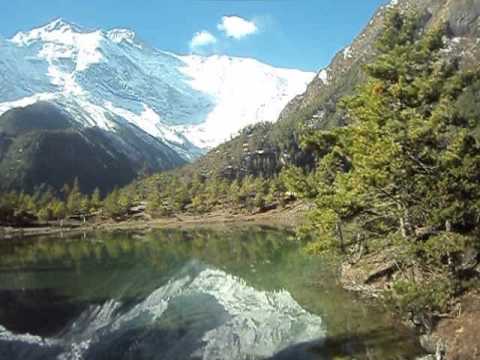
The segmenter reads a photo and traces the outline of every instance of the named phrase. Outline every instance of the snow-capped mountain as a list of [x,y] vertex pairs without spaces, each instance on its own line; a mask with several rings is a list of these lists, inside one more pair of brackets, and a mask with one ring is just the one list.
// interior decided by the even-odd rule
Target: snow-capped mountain
[[262,121],[275,121],[283,108],[292,98],[303,92],[315,74],[295,70],[275,68],[252,59],[221,56],[181,56],[155,49],[140,41],[132,31],[124,29],[104,30],[88,30],[61,20],[56,20],[48,25],[25,32],[20,32],[10,39],[0,41],[0,115],[10,109],[29,105],[41,101],[47,101],[57,105],[83,127],[97,127],[111,133],[121,133],[123,126],[133,127],[147,138],[152,137],[166,144],[186,159],[190,159],[225,140],[247,125]]

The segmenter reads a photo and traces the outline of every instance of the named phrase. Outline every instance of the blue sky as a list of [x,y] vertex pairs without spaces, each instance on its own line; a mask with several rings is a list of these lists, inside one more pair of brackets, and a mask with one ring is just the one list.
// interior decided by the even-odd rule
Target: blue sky
[[336,52],[348,44],[368,22],[377,7],[387,0],[0,0],[0,34],[4,37],[10,37],[19,30],[26,30],[46,23],[58,17],[88,28],[105,28],[125,27],[134,30],[143,41],[160,49],[183,54],[193,52],[204,54],[216,53],[256,58],[271,65],[316,71],[327,65]]

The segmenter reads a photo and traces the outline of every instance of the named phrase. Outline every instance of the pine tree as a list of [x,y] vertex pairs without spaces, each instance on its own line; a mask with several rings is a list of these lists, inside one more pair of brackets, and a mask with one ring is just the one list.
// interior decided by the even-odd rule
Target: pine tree
[[92,194],[91,199],[91,205],[92,209],[97,210],[101,207],[101,196],[99,188],[97,187]]
[[116,187],[111,193],[106,196],[103,203],[103,207],[107,215],[113,217],[119,216],[121,212],[120,208],[118,204],[119,195],[119,191]]
[[480,77],[478,71],[462,71],[455,60],[446,60],[442,56],[444,29],[440,27],[424,34],[418,31],[418,17],[405,17],[395,12],[388,17],[386,28],[378,43],[380,54],[374,63],[364,67],[369,79],[353,96],[342,101],[350,124],[344,128],[312,134],[305,142],[317,148],[321,158],[313,181],[307,181],[308,177],[291,171],[285,175],[287,185],[294,183],[300,194],[304,196],[315,194],[317,208],[314,217],[315,228],[320,230],[325,242],[339,246],[344,240],[344,225],[354,223],[354,238],[384,239],[398,235],[413,244],[419,233],[457,230],[463,233],[477,227],[480,216],[479,197],[479,147],[472,135],[478,122],[458,107],[465,89],[475,84]]
[[82,192],[81,194],[78,178],[75,178],[73,185],[68,194],[67,201],[67,209],[70,214],[78,214],[81,210]]
[[56,199],[55,201],[54,199],[50,205],[50,208],[52,212],[52,217],[58,220],[63,219],[65,218],[66,214],[66,207],[64,202],[60,200]]
[[45,208],[41,208],[37,213],[37,216],[39,220],[44,221],[48,221],[52,219],[52,212],[50,208],[46,207],[43,207]]

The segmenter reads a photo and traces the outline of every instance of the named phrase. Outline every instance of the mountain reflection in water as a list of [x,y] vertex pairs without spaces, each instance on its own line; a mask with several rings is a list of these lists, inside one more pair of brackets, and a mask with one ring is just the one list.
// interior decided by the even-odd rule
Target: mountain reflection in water
[[[164,230],[141,236],[124,234],[110,235],[97,235],[89,240],[43,240],[0,246],[3,255],[0,262],[0,359],[22,360],[37,359],[299,359],[329,359],[341,356],[370,359],[386,359],[385,354],[397,354],[407,359],[418,351],[410,334],[400,335],[387,324],[386,316],[377,314],[339,289],[332,274],[321,260],[307,257],[301,252],[301,246],[286,231],[266,228],[241,228],[225,230]],[[316,288],[310,284],[322,271],[325,284]],[[345,336],[339,332],[353,328],[354,332]],[[371,322],[370,315],[375,316],[375,328],[369,328]]]

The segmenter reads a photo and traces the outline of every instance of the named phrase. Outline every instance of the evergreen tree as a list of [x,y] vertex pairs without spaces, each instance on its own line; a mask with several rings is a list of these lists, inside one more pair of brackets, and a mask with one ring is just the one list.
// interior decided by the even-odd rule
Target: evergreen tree
[[[464,92],[479,82],[480,72],[462,70],[457,61],[442,56],[444,28],[440,27],[426,33],[419,32],[417,16],[403,16],[393,11],[387,18],[386,27],[377,44],[380,53],[376,60],[365,68],[368,79],[352,97],[344,99],[343,106],[348,118],[348,126],[330,131],[317,132],[306,137],[304,143],[318,149],[320,160],[312,181],[302,174],[292,170],[285,175],[287,185],[298,188],[297,193],[307,197],[315,194],[315,208],[310,229],[316,231],[320,239],[312,248],[318,251],[333,246],[345,251],[347,242],[364,244],[364,238],[378,246],[399,245],[394,258],[400,266],[411,267],[433,266],[429,271],[451,273],[441,278],[448,279],[454,270],[451,259],[468,243],[476,241],[475,231],[480,222],[480,147],[473,135],[478,125],[476,113],[464,111],[457,106],[465,101]],[[428,286],[414,286],[410,284],[399,288],[419,291],[415,295],[419,300]],[[449,285],[442,288],[449,290],[453,288]]]
[[77,214],[81,211],[82,193],[81,194],[78,178],[75,178],[73,185],[68,194],[67,201],[67,209],[70,214]]
[[101,207],[101,196],[99,188],[97,187],[92,194],[91,199],[91,205],[92,209],[97,210]]
[[60,200],[56,199],[50,204],[50,208],[52,212],[52,217],[58,220],[63,219],[65,218],[66,214],[66,207],[64,202]]
[[116,217],[122,214],[121,208],[119,205],[119,191],[116,187],[111,193],[106,196],[103,203],[103,207],[107,215],[112,217]]
[[52,218],[52,212],[50,208],[46,207],[42,208],[37,212],[37,215],[38,219],[45,222],[51,220]]

